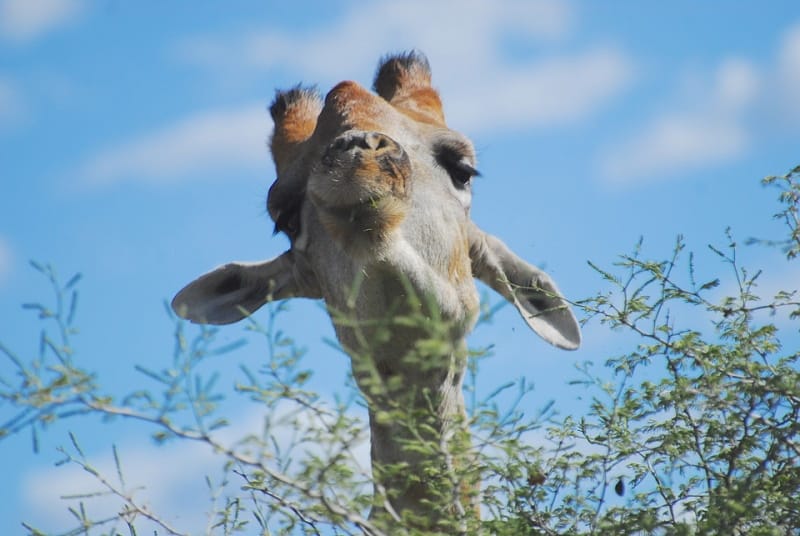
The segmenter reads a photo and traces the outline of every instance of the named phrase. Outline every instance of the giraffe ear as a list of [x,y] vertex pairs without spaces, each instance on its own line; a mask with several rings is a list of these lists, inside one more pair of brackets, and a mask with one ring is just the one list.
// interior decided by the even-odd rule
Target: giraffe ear
[[228,263],[201,276],[184,287],[172,300],[171,306],[178,316],[199,324],[229,324],[245,318],[269,301],[297,297],[320,298],[321,295],[315,280],[309,270],[303,270],[295,261],[290,250],[280,256],[267,261],[251,263],[237,262]]
[[540,269],[519,258],[501,241],[495,237],[485,233],[473,225],[470,231],[470,253],[473,275],[502,295],[516,307],[530,328],[550,344],[566,350],[574,350],[580,346],[581,339],[580,328],[568,304],[549,275]]

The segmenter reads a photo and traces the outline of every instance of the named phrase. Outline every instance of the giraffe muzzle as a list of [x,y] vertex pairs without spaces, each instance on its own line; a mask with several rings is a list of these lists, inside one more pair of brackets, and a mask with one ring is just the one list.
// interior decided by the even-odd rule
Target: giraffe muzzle
[[322,158],[323,165],[334,166],[338,164],[345,164],[349,161],[355,163],[367,159],[382,160],[388,158],[399,162],[407,158],[404,149],[395,141],[387,135],[377,132],[370,132],[358,130],[349,130],[338,136],[329,144]]

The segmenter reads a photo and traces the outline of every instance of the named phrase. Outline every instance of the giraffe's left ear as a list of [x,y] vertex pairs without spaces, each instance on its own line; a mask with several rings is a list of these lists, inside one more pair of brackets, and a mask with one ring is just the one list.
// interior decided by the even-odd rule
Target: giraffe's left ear
[[199,277],[184,287],[172,300],[171,307],[181,317],[196,323],[207,324],[229,324],[245,318],[269,301],[296,297],[321,298],[321,293],[311,270],[297,262],[291,250],[271,260],[252,263],[232,262],[219,267]]
[[581,339],[580,328],[568,304],[549,275],[540,269],[519,258],[500,240],[483,232],[473,224],[470,229],[470,253],[473,275],[502,295],[516,307],[530,328],[549,343],[566,350],[574,350],[580,346]]

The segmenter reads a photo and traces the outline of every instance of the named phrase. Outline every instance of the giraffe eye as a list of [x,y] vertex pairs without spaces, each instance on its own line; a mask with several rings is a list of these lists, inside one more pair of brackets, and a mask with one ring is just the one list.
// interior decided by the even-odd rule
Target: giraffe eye
[[456,187],[463,188],[467,186],[473,177],[481,175],[476,168],[474,168],[467,156],[453,148],[444,146],[438,149],[435,156],[438,164],[445,169]]

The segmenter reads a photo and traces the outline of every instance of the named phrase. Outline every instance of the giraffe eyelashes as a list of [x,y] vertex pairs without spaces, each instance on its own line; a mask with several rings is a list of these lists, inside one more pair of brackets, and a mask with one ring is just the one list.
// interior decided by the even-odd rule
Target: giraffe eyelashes
[[480,175],[479,171],[464,161],[462,160],[444,167],[446,168],[451,178],[457,185],[466,186],[470,182],[472,178]]
[[480,176],[480,172],[474,168],[470,159],[463,150],[445,145],[439,147],[435,153],[436,162],[445,169],[456,187],[463,188],[468,185],[473,177]]

